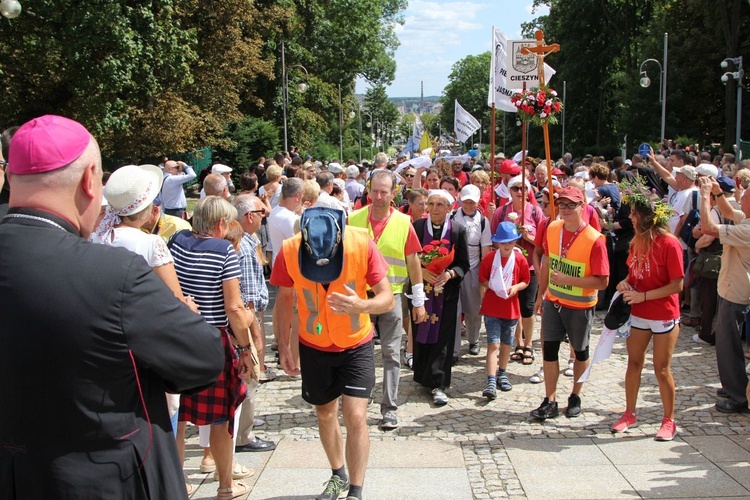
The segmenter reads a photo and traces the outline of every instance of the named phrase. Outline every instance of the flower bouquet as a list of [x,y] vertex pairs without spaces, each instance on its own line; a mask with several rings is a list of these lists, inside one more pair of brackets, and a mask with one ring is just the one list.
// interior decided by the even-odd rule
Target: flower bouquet
[[454,257],[454,249],[450,247],[450,242],[444,238],[440,240],[434,240],[424,246],[422,251],[419,255],[420,262],[428,270],[437,275],[445,271],[452,262]]
[[562,109],[562,103],[555,90],[545,85],[546,86],[537,87],[517,93],[511,98],[511,102],[515,105],[522,120],[526,121],[530,121],[536,125],[541,125],[545,123],[553,124],[557,124],[557,116]]

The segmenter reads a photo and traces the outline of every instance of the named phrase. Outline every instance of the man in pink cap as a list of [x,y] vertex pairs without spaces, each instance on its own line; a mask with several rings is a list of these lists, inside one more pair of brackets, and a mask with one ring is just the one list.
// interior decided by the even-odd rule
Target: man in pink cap
[[557,417],[559,413],[556,397],[556,389],[559,373],[559,351],[561,342],[567,337],[575,353],[574,372],[574,382],[565,413],[570,419],[579,416],[581,412],[580,392],[584,382],[577,382],[589,365],[589,348],[594,309],[597,303],[598,291],[607,288],[609,273],[609,263],[603,235],[584,222],[581,215],[586,203],[580,189],[570,186],[560,191],[555,203],[561,219],[549,222],[543,242],[544,256],[538,278],[539,285],[535,309],[542,317],[542,344],[545,380],[545,398],[539,407],[531,412],[531,417],[540,420]]
[[10,209],[1,222],[0,282],[6,291],[0,304],[0,400],[8,411],[0,412],[0,498],[188,498],[170,424],[164,392],[192,391],[214,383],[224,366],[224,356],[218,332],[176,299],[140,256],[120,248],[92,244],[86,240],[93,230],[100,211],[102,191],[102,168],[98,143],[81,124],[66,118],[49,115],[28,121],[13,135],[8,160],[8,173],[11,186]]

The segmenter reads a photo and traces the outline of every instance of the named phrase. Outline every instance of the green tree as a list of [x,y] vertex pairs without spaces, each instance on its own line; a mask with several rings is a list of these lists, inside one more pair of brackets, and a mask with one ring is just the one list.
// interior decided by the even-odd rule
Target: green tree
[[225,149],[221,148],[216,152],[216,158],[229,164],[240,170],[245,171],[251,166],[256,164],[257,160],[260,156],[272,156],[279,148],[279,128],[272,122],[257,118],[247,116],[238,122],[232,123],[227,127],[226,134],[232,145]]
[[454,64],[448,78],[449,82],[443,91],[440,100],[443,106],[439,115],[439,119],[444,131],[454,131],[455,101],[457,100],[465,110],[481,121],[487,111],[488,75],[490,74],[491,60],[490,51],[477,55],[469,55]]

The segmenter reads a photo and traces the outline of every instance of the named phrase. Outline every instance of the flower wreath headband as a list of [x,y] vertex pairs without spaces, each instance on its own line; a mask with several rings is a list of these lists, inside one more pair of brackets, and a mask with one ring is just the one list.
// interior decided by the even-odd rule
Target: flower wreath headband
[[651,190],[647,187],[646,180],[641,175],[637,175],[634,181],[624,180],[619,184],[622,195],[622,203],[644,207],[652,212],[655,224],[661,224],[666,225],[675,213],[674,209],[669,205],[665,199],[660,199],[655,189]]

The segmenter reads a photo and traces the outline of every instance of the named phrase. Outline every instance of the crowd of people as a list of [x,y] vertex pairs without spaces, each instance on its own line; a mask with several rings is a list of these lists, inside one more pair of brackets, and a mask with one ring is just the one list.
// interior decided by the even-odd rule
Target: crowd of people
[[[254,473],[234,460],[234,453],[272,451],[276,445],[255,435],[254,400],[259,384],[276,378],[265,349],[277,352],[279,365],[289,376],[300,376],[302,398],[316,409],[321,441],[333,471],[319,499],[362,499],[369,445],[366,411],[376,381],[375,344],[382,358],[381,429],[398,428],[399,383],[408,369],[434,406],[449,404],[452,369],[464,352],[478,357],[485,348],[485,377],[477,375],[477,392],[490,401],[513,389],[509,376],[513,362],[536,366],[529,383],[544,383],[543,400],[529,415],[539,421],[559,417],[557,389],[560,374],[573,378],[564,414],[571,419],[583,413],[583,375],[589,365],[595,309],[623,316],[628,358],[623,415],[610,428],[616,434],[637,424],[638,393],[649,344],[653,342],[653,365],[663,405],[663,418],[655,440],[670,441],[677,435],[676,388],[670,366],[681,325],[693,327],[697,344],[715,345],[720,384],[716,410],[727,413],[748,413],[748,383],[742,339],[750,325],[750,161],[736,162],[732,154],[695,153],[667,143],[644,158],[563,157],[552,166],[527,156],[507,160],[502,154],[486,163],[468,155],[409,158],[378,153],[371,163],[304,160],[295,149],[248,167],[217,164],[199,174],[191,165],[165,158],[157,165],[126,165],[103,178],[97,141],[77,122],[48,114],[2,134],[2,152],[10,190],[0,226],[0,281],[13,290],[0,305],[5,322],[0,326],[1,399],[29,409],[26,413],[0,412],[0,494],[8,498],[75,496],[183,497],[195,488],[182,476],[187,422],[199,426],[202,472],[215,474],[218,499],[245,497],[251,490],[240,480]],[[270,333],[264,332],[270,285],[277,288]],[[199,180],[201,199],[189,210],[185,186]],[[61,416],[52,426],[38,421],[51,401]],[[44,402],[25,398],[39,385],[53,384]],[[539,315],[541,352],[536,352],[533,332]],[[346,440],[337,420],[341,404]]]

